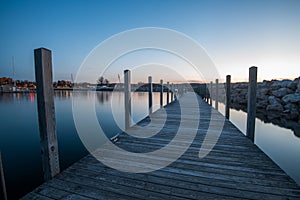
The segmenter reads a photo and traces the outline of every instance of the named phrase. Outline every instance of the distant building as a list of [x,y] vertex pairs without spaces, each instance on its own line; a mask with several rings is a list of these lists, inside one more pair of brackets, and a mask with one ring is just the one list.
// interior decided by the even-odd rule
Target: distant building
[[0,85],[11,85],[13,82],[12,78],[11,78],[4,77],[0,78]]
[[59,80],[58,81],[53,83],[54,88],[59,88],[57,89],[62,88],[72,88],[73,86],[72,82],[71,81]]

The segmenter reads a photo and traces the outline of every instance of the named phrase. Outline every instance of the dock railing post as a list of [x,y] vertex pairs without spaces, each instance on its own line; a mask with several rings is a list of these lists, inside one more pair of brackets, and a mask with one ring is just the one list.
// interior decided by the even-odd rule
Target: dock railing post
[[160,80],[160,106],[162,109],[163,105],[163,87],[164,89],[163,84],[163,80]]
[[247,125],[246,134],[254,143],[255,131],[255,127],[256,109],[256,99],[257,81],[257,67],[253,67],[255,66],[249,68],[249,76],[248,95],[247,116]]
[[213,83],[211,80],[210,85],[210,101],[209,103],[212,107],[212,97],[213,87]]
[[153,113],[152,112],[152,106],[153,102],[151,101],[153,101],[152,97],[153,87],[152,82],[152,78],[150,75],[148,78],[148,96],[149,110],[149,114]]
[[35,66],[35,74],[37,85],[37,100],[38,114],[40,135],[40,139],[42,159],[42,163],[44,175],[44,180],[47,181],[49,180],[60,172],[59,161],[58,149],[56,129],[55,111],[54,104],[54,92],[53,88],[52,67],[52,60],[51,51],[47,49],[43,48],[39,48],[34,50]]
[[131,74],[130,70],[124,70],[124,98],[125,114],[125,130],[127,130],[131,125]]
[[1,151],[0,152],[0,174],[1,184],[1,188],[2,192],[1,193],[1,198],[2,196],[4,200],[7,200],[6,186],[5,181],[3,166]]
[[205,98],[207,105],[209,102],[209,94],[207,85],[209,84],[205,83]]
[[169,86],[170,88],[169,82],[167,82],[167,103],[166,103],[168,106],[169,102],[169,90],[170,92]]
[[232,76],[228,75],[226,77],[226,100],[225,115],[226,119],[229,119],[230,117],[230,112],[231,96],[231,77]]
[[172,82],[171,87],[171,102],[173,102],[174,98],[174,84]]
[[215,109],[218,110],[218,103],[219,99],[218,101],[219,97],[219,86],[218,85],[219,81],[220,80],[216,79],[215,88],[216,92],[215,99]]

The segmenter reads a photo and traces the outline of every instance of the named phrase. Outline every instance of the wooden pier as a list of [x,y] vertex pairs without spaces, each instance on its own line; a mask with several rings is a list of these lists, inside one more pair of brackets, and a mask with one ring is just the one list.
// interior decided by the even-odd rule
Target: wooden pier
[[[123,172],[107,167],[92,156],[88,155],[36,189],[21,199],[74,199],[78,200],[91,199],[216,199],[300,199],[300,187],[248,138],[223,116],[200,98],[198,98],[200,104],[187,106],[191,111],[189,116],[185,115],[191,122],[196,118],[193,111],[200,108],[200,120],[196,137],[186,152],[176,161],[164,168],[148,173],[131,173]],[[178,101],[164,107],[168,117],[165,124],[159,134],[149,138],[135,138],[126,134],[120,135],[116,145],[131,152],[149,152],[160,148],[166,145],[174,138],[180,122],[181,115]],[[210,120],[214,123],[221,119],[225,121],[221,135],[210,153],[205,158],[199,159],[199,150],[206,134]],[[160,119],[161,115],[160,110],[150,114],[155,123],[148,127],[150,117],[144,119],[130,129],[143,132],[151,131],[157,124],[162,123]],[[132,163],[124,156],[117,160],[112,158],[107,154],[107,160],[131,167]],[[186,93],[180,100],[180,104],[188,105],[191,93]],[[154,165],[146,159],[140,158],[140,165],[150,166]],[[190,127],[183,127],[189,133]],[[155,158],[164,161],[165,157]]]

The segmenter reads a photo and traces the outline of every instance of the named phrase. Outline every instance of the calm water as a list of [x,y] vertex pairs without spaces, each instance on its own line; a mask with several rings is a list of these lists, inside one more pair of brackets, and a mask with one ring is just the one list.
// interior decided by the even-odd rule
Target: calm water
[[[40,149],[36,95],[32,93],[24,94],[0,94],[0,124],[1,128],[0,137],[0,148],[2,154],[7,188],[9,199],[16,199],[32,190],[42,183],[43,179]],[[87,154],[85,147],[81,142],[78,135],[74,124],[72,112],[72,98],[76,98],[84,104],[95,103],[97,117],[106,133],[109,138],[121,132],[121,130],[115,123],[114,117],[119,123],[120,127],[124,126],[123,118],[124,114],[124,98],[123,93],[84,91],[71,92],[67,91],[55,91],[55,105],[60,162],[61,169],[64,169]],[[132,109],[133,121],[137,122],[147,116],[148,111],[147,107],[148,97],[147,93],[138,92],[132,94]],[[159,93],[153,93],[153,102],[154,110],[159,109]],[[96,102],[91,101],[95,98],[90,98],[96,94]]]
[[[29,192],[43,182],[40,151],[36,97],[34,93],[28,94],[0,94],[0,108],[1,112],[0,119],[1,130],[0,135],[0,149],[2,152],[6,182],[10,199],[15,199]],[[124,114],[124,97],[122,93],[83,91],[80,92],[58,91],[55,94],[55,104],[60,162],[61,168],[64,169],[88,153],[79,138],[74,124],[72,112],[72,98],[76,98],[84,104],[95,104],[96,112],[98,118],[108,137],[112,137],[122,131],[116,124],[115,119],[120,127],[124,126],[123,118]],[[257,119],[256,122],[256,144],[280,166],[284,170],[294,179],[300,184],[300,161],[299,157],[300,147],[300,139],[295,136],[291,130],[281,128],[271,124],[266,124]],[[132,94],[132,107],[133,121],[136,122],[145,117],[148,113],[147,106],[148,97],[147,93],[138,92]],[[241,111],[231,110],[231,121],[245,133],[246,119],[246,114]],[[154,101],[153,99],[154,110],[159,109],[159,93],[153,93]],[[224,106],[220,103],[219,108],[221,113],[224,113]],[[96,102],[93,101],[93,95],[95,95]]]
[[[280,127],[276,125],[269,123],[265,123],[259,119],[256,119],[255,136],[255,144],[263,151],[282,169],[300,185],[300,161],[299,157],[300,147],[300,138],[296,136],[292,130]],[[245,134],[246,132],[246,125],[247,113],[231,109],[230,112],[230,120],[234,124]],[[219,110],[224,116],[225,112],[225,107],[223,103],[219,103]]]

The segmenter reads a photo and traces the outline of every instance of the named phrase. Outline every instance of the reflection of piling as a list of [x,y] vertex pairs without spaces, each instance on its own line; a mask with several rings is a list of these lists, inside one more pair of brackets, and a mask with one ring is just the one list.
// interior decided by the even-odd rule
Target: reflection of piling
[[218,101],[219,95],[219,88],[218,84],[219,80],[217,79],[216,78],[215,88],[216,86],[215,91],[216,89],[215,102],[215,109],[218,110],[218,103],[219,99]]
[[7,200],[7,197],[6,188],[4,174],[2,159],[1,150],[0,152],[0,171],[1,187],[1,191],[2,189],[1,193],[1,197],[5,200]]
[[232,76],[228,75],[226,77],[226,99],[225,116],[228,120],[230,116],[230,111],[231,95],[230,87],[231,81],[231,77]]
[[150,75],[148,78],[148,94],[149,100],[148,98],[149,108],[149,114],[153,113],[152,112],[152,101],[153,101],[152,97],[153,87],[152,82],[152,78]]
[[248,97],[247,116],[247,128],[246,135],[254,142],[255,123],[256,111],[256,99],[257,81],[257,67],[250,67],[249,70],[249,78],[248,93]]
[[160,80],[160,106],[162,109],[163,105],[163,80]]
[[35,67],[35,73],[37,85],[37,95],[38,113],[40,134],[40,138],[42,158],[42,163],[44,175],[44,180],[47,181],[49,180],[60,172],[58,150],[56,130],[55,112],[54,103],[53,91],[52,64],[52,60],[51,51],[44,48],[34,49]]
[[124,92],[125,100],[124,104],[125,108],[125,130],[129,128],[131,124],[130,122],[131,110],[131,75],[130,70],[124,70]]

